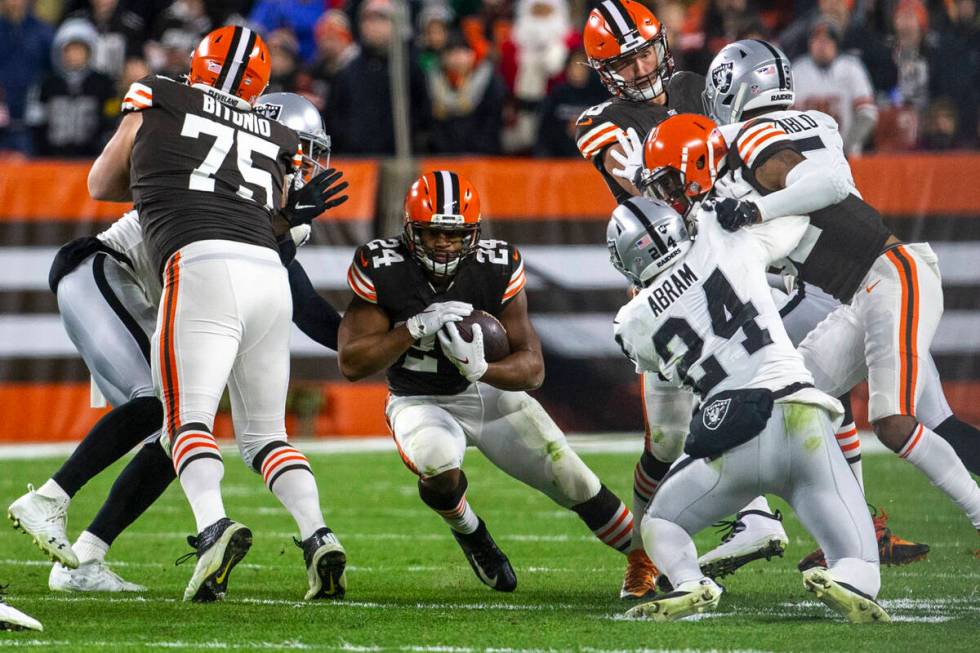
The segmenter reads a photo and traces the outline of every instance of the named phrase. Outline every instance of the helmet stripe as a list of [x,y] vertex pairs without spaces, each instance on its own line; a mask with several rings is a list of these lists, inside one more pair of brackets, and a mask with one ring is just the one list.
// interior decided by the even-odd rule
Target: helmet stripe
[[[456,213],[452,204],[454,192],[454,182],[456,180],[455,186],[458,187],[458,178],[454,180],[455,174],[443,170],[437,172],[436,176],[437,186],[437,206],[440,213],[449,215]],[[455,193],[458,198],[458,189]]]
[[775,63],[779,80],[779,86],[781,90],[788,90],[786,76],[784,71],[782,58],[778,51],[769,43],[763,40],[755,41],[759,43],[771,53],[775,60]]
[[224,64],[215,83],[215,88],[223,90],[229,74],[229,71],[234,62],[232,55],[238,47],[241,37],[242,28],[236,25],[233,30],[226,57]]
[[630,15],[624,9],[620,3],[613,0],[604,0],[597,8],[603,16],[607,24],[610,28],[619,43],[623,42],[627,35],[637,30],[636,26]]
[[451,172],[449,173],[450,181],[450,187],[451,191],[450,196],[452,203],[453,201],[452,207],[455,207],[454,213],[462,215],[463,211],[461,200],[461,187],[457,173]]
[[226,62],[216,83],[216,87],[220,90],[233,95],[237,95],[246,67],[248,56],[255,44],[255,35],[253,31],[247,28],[236,26],[232,40],[229,46]]
[[443,171],[436,171],[433,175],[435,182],[435,196],[432,208],[434,213],[442,213],[444,210],[446,193],[445,192],[445,188],[446,180]]
[[667,247],[663,240],[653,227],[650,221],[641,208],[637,206],[634,199],[630,199],[623,203],[644,227],[644,228],[654,241],[661,255],[664,255],[667,251]]
[[251,30],[244,30],[248,32],[248,39],[242,39],[247,41],[244,49],[244,53],[239,65],[235,78],[232,83],[231,92],[236,95],[239,93],[241,84],[248,67],[248,62],[250,54],[255,46],[257,35]]

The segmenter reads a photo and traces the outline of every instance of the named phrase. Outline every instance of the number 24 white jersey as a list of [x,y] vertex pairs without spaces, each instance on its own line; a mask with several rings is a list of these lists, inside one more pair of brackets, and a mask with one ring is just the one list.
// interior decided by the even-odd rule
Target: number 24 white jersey
[[[698,235],[687,255],[619,311],[614,324],[615,338],[640,371],[658,372],[669,381],[693,388],[703,399],[725,389],[764,388],[777,391],[797,383],[812,384],[812,378],[785,332],[767,282],[766,267],[772,261],[785,255],[786,230],[793,227],[801,233],[808,223],[805,218],[791,217],[781,220],[777,230],[767,223],[732,233],[722,230],[712,211],[701,211],[698,222]],[[837,413],[840,404],[818,391],[809,388],[793,395],[794,400],[820,404]]]

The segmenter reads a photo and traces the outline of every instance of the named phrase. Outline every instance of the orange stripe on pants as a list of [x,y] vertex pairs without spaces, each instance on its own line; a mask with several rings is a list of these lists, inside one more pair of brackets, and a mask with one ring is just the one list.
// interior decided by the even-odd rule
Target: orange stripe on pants
[[917,268],[914,260],[904,247],[900,246],[887,251],[886,255],[897,271],[901,287],[901,298],[899,328],[899,405],[904,415],[915,416],[915,394],[917,375],[917,339],[919,304],[919,290],[917,280]]
[[179,288],[179,273],[180,253],[176,252],[167,264],[163,304],[164,308],[164,321],[161,335],[160,354],[161,377],[163,388],[163,395],[167,404],[167,430],[172,443],[180,424],[179,413],[180,406],[179,393],[179,387],[174,346],[174,327]]

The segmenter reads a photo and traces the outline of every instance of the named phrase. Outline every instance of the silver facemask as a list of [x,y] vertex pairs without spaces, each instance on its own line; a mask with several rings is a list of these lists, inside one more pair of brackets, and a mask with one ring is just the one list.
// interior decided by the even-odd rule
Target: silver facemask
[[256,113],[287,126],[299,134],[303,150],[304,174],[294,177],[294,187],[299,188],[329,166],[331,143],[330,137],[325,131],[320,113],[310,101],[298,94],[281,92],[265,94],[257,99],[254,109]]

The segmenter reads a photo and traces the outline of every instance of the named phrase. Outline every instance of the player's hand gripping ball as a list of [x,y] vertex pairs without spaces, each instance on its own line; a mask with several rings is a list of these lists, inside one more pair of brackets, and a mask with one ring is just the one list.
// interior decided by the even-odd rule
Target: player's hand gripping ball
[[470,315],[457,322],[456,326],[462,338],[467,342],[472,342],[472,325],[477,324],[481,326],[484,347],[485,361],[490,362],[499,361],[511,353],[510,346],[506,331],[502,324],[492,315],[481,310],[474,310]]

